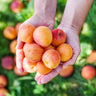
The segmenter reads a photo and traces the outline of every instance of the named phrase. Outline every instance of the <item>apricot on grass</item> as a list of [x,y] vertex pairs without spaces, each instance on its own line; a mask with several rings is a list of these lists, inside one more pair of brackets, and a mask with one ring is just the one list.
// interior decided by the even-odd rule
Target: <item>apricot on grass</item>
[[29,74],[26,72],[19,72],[18,68],[15,66],[14,69],[14,73],[19,76],[25,76]]
[[53,49],[52,49],[45,51],[45,52],[42,57],[42,61],[44,62],[45,66],[51,69],[53,69],[57,67],[60,63],[60,56],[59,52]]
[[6,87],[8,82],[7,83],[7,79],[4,75],[0,75],[0,88],[2,88]]
[[19,30],[19,36],[20,40],[23,40],[21,41],[26,42],[31,43],[33,40],[33,33],[35,29],[36,28],[32,25],[26,24],[28,25],[23,25]]
[[92,51],[92,52],[88,57],[87,59],[88,63],[92,63],[91,64],[95,62],[96,62],[96,51]]
[[23,67],[26,72],[32,73],[37,71],[37,66],[36,68],[37,63],[33,63],[29,61],[28,60],[26,57],[23,59]]
[[12,40],[16,38],[17,34],[15,28],[11,26],[8,26],[4,29],[3,34],[7,39],[8,39]]
[[52,40],[52,45],[57,46],[58,46],[63,43],[64,43],[66,39],[66,34],[62,31],[64,30],[58,29],[54,29],[52,32],[53,39]]
[[7,89],[3,88],[1,88],[0,91],[0,96],[6,96],[7,93],[9,93]]
[[74,69],[72,65],[71,65],[67,67],[62,69],[59,74],[60,74],[60,76],[64,77],[68,77],[72,74]]
[[6,57],[2,58],[2,67],[7,70],[12,70],[14,66],[15,62],[14,63],[14,58],[11,56],[4,56]]
[[96,73],[95,68],[89,65],[87,65],[83,67],[81,73],[82,77],[88,80],[93,79],[94,78]]
[[24,7],[23,1],[22,3],[20,0],[15,0],[11,3],[10,7],[11,11],[13,11],[15,13],[19,13]]
[[37,28],[36,29],[33,34],[34,41],[38,44],[43,47],[47,47],[51,44],[52,40],[52,33],[50,29],[48,27],[44,26],[41,26]]
[[45,64],[41,61],[42,62],[38,62],[37,65],[37,70],[40,74],[44,75],[47,74],[53,70],[51,69],[49,69],[49,68],[45,66]]
[[15,29],[17,33],[18,36],[19,27],[20,27],[22,23],[17,23],[15,27]]
[[31,43],[26,43],[23,48],[25,55],[26,58],[31,62],[37,62],[41,60],[42,58],[43,52],[43,48],[42,48],[38,45],[34,43],[30,44]]
[[55,49],[55,47],[51,45],[49,45],[49,46],[44,48],[44,51],[46,51],[50,49]]
[[61,61],[68,61],[72,56],[73,52],[71,46],[67,44],[61,44],[61,45],[57,47],[57,51],[60,53],[61,57]]
[[17,40],[13,40],[10,44],[10,50],[14,55],[16,52],[16,50]]

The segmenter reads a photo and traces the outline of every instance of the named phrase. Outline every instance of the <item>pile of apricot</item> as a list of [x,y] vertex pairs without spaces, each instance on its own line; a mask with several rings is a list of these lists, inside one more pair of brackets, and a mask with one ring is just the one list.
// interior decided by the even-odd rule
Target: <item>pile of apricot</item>
[[64,30],[59,29],[55,29],[51,31],[48,27],[44,26],[40,26],[36,28],[35,27],[35,26],[27,24],[28,25],[23,25],[20,29],[18,35],[21,41],[25,42],[23,49],[24,56],[25,58],[23,60],[23,67],[25,71],[30,73],[37,72],[38,72],[43,75],[46,74],[47,74],[57,67],[59,66],[60,62],[65,62],[69,60],[70,59],[71,59],[73,53],[72,50],[71,46],[64,42],[66,42],[66,34],[62,31]]

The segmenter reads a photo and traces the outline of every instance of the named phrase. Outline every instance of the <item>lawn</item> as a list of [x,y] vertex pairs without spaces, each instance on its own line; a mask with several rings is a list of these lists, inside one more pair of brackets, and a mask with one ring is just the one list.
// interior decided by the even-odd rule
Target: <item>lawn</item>
[[[80,35],[81,54],[79,56],[75,64],[74,65],[74,70],[73,75],[67,78],[60,77],[59,75],[49,82],[49,83],[42,85],[39,86],[34,79],[35,74],[29,74],[28,76],[20,77],[14,74],[14,71],[8,71],[2,68],[2,67],[0,64],[0,70],[0,74],[4,74],[8,79],[8,84],[7,88],[9,91],[11,93],[6,96],[96,96],[96,76],[95,78],[91,80],[87,80],[83,79],[81,75],[81,71],[82,67],[86,65],[90,65],[91,64],[87,63],[87,58],[89,54],[90,54],[92,50],[96,50],[96,0],[94,0],[94,2],[89,12],[86,20],[82,28]],[[32,16],[34,9],[34,0],[28,3],[27,0],[23,0],[25,7],[21,12],[17,14],[13,13],[10,9],[10,3],[13,1],[11,0],[0,0],[0,63],[1,64],[1,60],[4,56],[9,55],[15,56],[10,52],[9,47],[9,45],[11,41],[7,39],[3,36],[3,31],[5,27],[9,25],[14,26],[19,22],[23,22],[27,19]],[[56,28],[60,22],[63,12],[64,8],[66,4],[66,0],[58,0],[57,7],[57,9],[55,27]],[[91,65],[95,67],[96,67],[96,63],[95,63]]]

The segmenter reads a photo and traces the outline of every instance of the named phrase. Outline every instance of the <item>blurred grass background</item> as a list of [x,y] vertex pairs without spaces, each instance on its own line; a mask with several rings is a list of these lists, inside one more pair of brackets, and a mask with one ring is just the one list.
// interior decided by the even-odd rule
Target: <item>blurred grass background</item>
[[[65,78],[58,76],[48,83],[43,85],[38,86],[34,79],[35,74],[29,74],[29,75],[24,77],[20,77],[14,74],[13,69],[12,71],[8,71],[2,68],[1,65],[0,66],[0,74],[4,74],[8,79],[8,85],[7,87],[10,92],[11,93],[6,96],[96,96],[96,76],[94,79],[90,80],[86,80],[81,77],[81,70],[83,66],[88,65],[87,60],[88,55],[90,54],[92,50],[96,50],[96,0],[94,0],[94,2],[89,12],[86,20],[81,31],[80,35],[81,53],[78,58],[77,62],[74,65],[74,72],[72,76],[67,78]],[[27,0],[22,0],[24,3],[25,7],[21,12],[17,14],[13,13],[10,9],[10,3],[13,1],[11,0],[0,0],[0,64],[1,64],[1,58],[7,55],[13,55],[9,50],[9,46],[10,40],[8,40],[5,38],[4,38],[3,34],[2,34],[5,27],[9,25],[15,26],[18,22],[23,22],[27,19],[32,16],[34,9],[34,0],[28,3]],[[62,17],[64,8],[66,4],[66,0],[58,0],[57,7],[57,9],[55,27],[56,28],[60,22],[61,18]],[[96,67],[96,63],[94,63],[93,66]]]

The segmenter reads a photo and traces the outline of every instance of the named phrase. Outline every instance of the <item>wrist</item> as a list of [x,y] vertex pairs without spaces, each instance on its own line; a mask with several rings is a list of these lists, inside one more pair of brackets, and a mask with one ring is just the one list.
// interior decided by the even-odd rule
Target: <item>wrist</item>
[[63,30],[66,34],[71,33],[73,33],[79,36],[80,31],[81,30],[76,27],[68,25],[63,25],[65,24],[60,23],[58,27],[59,29]]

